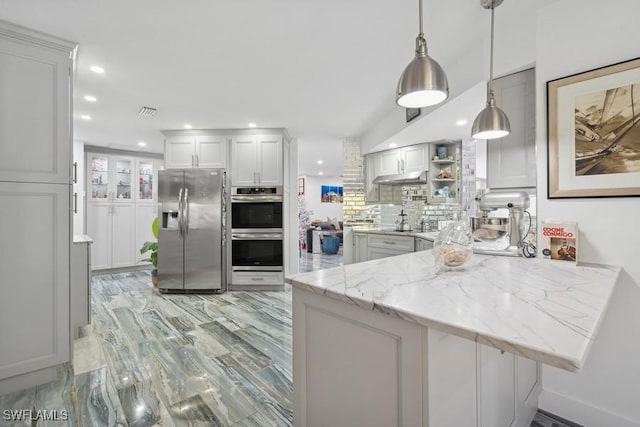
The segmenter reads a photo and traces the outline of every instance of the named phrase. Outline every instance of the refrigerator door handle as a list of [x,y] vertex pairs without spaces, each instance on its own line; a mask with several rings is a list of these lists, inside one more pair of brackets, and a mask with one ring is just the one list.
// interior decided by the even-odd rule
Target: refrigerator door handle
[[183,203],[182,199],[183,193],[183,188],[180,188],[178,195],[178,227],[180,231],[180,235],[182,239],[184,237],[183,228]]
[[184,238],[186,238],[188,234],[189,230],[189,211],[188,188],[185,188],[184,193],[184,200],[183,204],[185,211],[186,209],[186,214],[184,226]]

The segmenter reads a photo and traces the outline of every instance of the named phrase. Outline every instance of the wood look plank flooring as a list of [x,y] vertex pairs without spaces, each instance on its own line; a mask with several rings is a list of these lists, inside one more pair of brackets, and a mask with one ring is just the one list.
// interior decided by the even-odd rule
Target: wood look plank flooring
[[[57,416],[66,415],[67,421],[28,420],[9,421],[0,416],[0,426],[213,426],[280,427],[292,425],[292,358],[291,293],[288,286],[284,292],[233,292],[217,295],[160,294],[152,287],[148,271],[95,275],[92,280],[92,324],[86,327],[74,346],[74,367],[68,364],[59,369],[58,379],[51,383],[0,397],[0,414],[7,410],[58,410]],[[342,255],[308,254],[307,269],[342,262]],[[536,417],[532,426],[568,426],[546,416]]]

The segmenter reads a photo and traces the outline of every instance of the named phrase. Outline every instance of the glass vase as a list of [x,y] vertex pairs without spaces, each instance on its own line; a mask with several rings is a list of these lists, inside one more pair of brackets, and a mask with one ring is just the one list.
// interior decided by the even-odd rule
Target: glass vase
[[471,228],[467,222],[462,219],[461,212],[457,211],[454,214],[453,221],[444,227],[440,232],[434,243],[434,253],[436,266],[441,270],[462,268],[472,258],[474,240]]

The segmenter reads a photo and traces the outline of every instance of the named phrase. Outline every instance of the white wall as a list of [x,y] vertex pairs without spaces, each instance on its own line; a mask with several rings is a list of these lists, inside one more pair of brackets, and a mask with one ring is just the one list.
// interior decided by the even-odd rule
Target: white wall
[[638,248],[640,241],[640,197],[547,200],[546,81],[604,66],[640,56],[640,26],[638,22],[640,3],[636,0],[617,0],[609,3],[593,0],[563,0],[539,11],[537,19],[536,72],[536,96],[538,185],[538,220],[550,217],[577,221],[580,229],[580,261],[620,265],[624,271],[583,371],[578,375],[548,367],[544,367],[543,386],[544,390],[540,400],[540,407],[587,426],[640,426],[640,259]]
[[332,218],[336,217],[339,221],[343,220],[343,203],[321,203],[321,185],[343,185],[342,177],[338,176],[305,176],[305,199],[307,203],[307,209],[312,210],[311,220],[318,219],[326,221],[328,217]]

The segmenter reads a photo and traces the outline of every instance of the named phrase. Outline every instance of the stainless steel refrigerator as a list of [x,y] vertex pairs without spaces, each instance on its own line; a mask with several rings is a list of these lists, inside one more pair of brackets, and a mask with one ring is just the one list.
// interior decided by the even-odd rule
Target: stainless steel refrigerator
[[225,251],[225,216],[226,174],[224,169],[171,169],[159,171],[158,194],[159,199],[158,278],[158,287],[161,292],[209,292],[226,290]]

